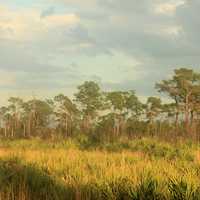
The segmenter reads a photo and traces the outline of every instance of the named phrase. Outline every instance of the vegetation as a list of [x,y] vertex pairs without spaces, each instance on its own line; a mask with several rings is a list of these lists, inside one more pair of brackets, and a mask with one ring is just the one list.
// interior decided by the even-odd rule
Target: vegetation
[[189,69],[183,68],[174,71],[174,75],[168,80],[164,80],[156,84],[156,89],[160,92],[167,95],[169,99],[171,99],[170,103],[162,102],[161,98],[157,97],[148,97],[146,103],[141,102],[134,91],[102,91],[99,85],[92,81],[87,81],[78,87],[78,91],[74,96],[74,101],[63,94],[58,94],[54,99],[41,100],[34,98],[28,101],[14,97],[9,98],[8,102],[8,106],[4,106],[0,108],[0,133],[1,137],[10,138],[27,138],[36,137],[47,138],[51,137],[53,138],[64,137],[62,138],[76,137],[80,134],[90,136],[94,141],[92,142],[115,141],[122,137],[134,138],[144,136],[155,136],[173,140],[179,137],[194,139],[198,140],[198,130],[200,126],[200,74]]
[[174,71],[174,75],[168,80],[164,80],[156,84],[156,89],[172,100],[167,103],[160,97],[148,97],[145,103],[140,101],[134,90],[126,91],[103,91],[98,84],[92,81],[87,81],[78,87],[73,100],[64,94],[60,94],[51,99],[42,100],[34,98],[28,101],[15,97],[9,98],[7,105],[0,108],[0,200],[66,200],[70,199],[75,200],[105,199],[116,200],[163,200],[192,200],[200,199],[200,156],[199,135],[198,131],[200,127],[200,74],[189,69],[182,68]]
[[53,141],[45,141],[40,139],[28,140],[13,140],[1,141],[0,146],[0,154],[1,158],[0,163],[0,199],[6,200],[10,199],[25,200],[40,200],[47,199],[58,200],[79,199],[83,200],[104,199],[128,199],[132,200],[161,199],[183,200],[194,199],[200,199],[200,184],[199,180],[200,176],[199,171],[200,164],[199,151],[199,145],[195,145],[191,143],[180,142],[172,144],[155,139],[143,138],[132,141],[129,140],[116,143],[105,143],[100,146],[86,147],[79,140]]

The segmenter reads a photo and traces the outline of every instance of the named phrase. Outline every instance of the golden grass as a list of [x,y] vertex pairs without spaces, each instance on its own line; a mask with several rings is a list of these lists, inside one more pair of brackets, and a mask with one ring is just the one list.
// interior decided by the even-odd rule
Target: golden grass
[[191,163],[187,163],[178,160],[174,160],[170,161],[162,158],[160,159],[149,159],[149,157],[144,154],[140,152],[135,152],[125,151],[118,153],[104,152],[96,150],[94,151],[83,151],[76,149],[68,149],[70,150],[58,149],[24,150],[20,149],[14,149],[0,149],[0,158],[5,159],[14,157],[24,161],[27,163],[31,163],[35,164],[40,168],[48,170],[51,174],[56,176],[64,180],[70,179],[69,175],[77,178],[81,182],[87,182],[91,180],[98,179],[98,180],[105,179],[109,179],[123,177],[127,177],[136,180],[139,174],[141,174],[146,171],[150,172],[154,175],[160,179],[164,179],[168,177],[191,176],[193,168],[187,171],[187,167],[192,167],[192,165],[197,165],[199,162],[199,157],[197,156],[195,161]]
[[[114,182],[121,179],[126,179],[131,181],[133,185],[137,185],[139,178],[149,174],[159,182],[159,190],[168,194],[167,187],[169,180],[183,180],[197,189],[200,185],[200,175],[199,171],[200,167],[200,162],[199,151],[191,149],[192,155],[194,155],[194,161],[183,160],[179,158],[175,158],[170,160],[163,157],[158,158],[156,157],[152,157],[145,153],[140,151],[123,150],[122,152],[110,152],[103,150],[92,150],[88,151],[84,150],[80,150],[77,148],[59,148],[55,149],[49,148],[42,148],[32,149],[16,147],[10,147],[6,148],[0,148],[0,159],[5,160],[11,158],[17,158],[27,164],[33,164],[53,178],[67,185],[78,189],[82,185],[86,185],[95,184],[100,185]],[[76,199],[86,199],[83,194],[79,194],[79,190],[78,190]],[[23,188],[27,187],[22,185]]]

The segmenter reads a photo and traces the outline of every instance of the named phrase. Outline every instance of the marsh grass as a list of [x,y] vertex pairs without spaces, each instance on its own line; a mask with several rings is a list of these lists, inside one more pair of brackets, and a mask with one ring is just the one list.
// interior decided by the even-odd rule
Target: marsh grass
[[[47,199],[54,200],[95,200],[152,200],[163,199],[176,200],[181,199],[185,200],[194,199],[200,199],[200,164],[198,155],[199,149],[198,145],[187,143],[171,144],[146,138],[133,141],[126,141],[111,143],[106,143],[88,147],[77,141],[70,140],[64,141],[51,141],[45,142],[38,139],[33,140],[5,141],[0,141],[0,200],[43,200]],[[87,144],[86,139],[83,143]]]
[[60,183],[55,180],[45,172],[41,170],[37,169],[35,165],[25,165],[20,162],[17,158],[6,160],[0,160],[0,199],[16,199],[18,200],[31,199],[35,200],[40,199],[48,199],[53,200],[62,199],[65,193],[69,193],[69,188]]

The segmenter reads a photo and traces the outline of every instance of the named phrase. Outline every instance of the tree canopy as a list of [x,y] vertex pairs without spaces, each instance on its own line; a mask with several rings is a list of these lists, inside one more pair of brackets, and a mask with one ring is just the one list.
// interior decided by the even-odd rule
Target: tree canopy
[[65,94],[59,94],[52,98],[48,99],[39,99],[33,98],[26,101],[18,97],[9,97],[7,105],[0,108],[0,135],[3,137],[32,137],[36,136],[45,137],[55,137],[59,135],[63,137],[72,137],[81,134],[86,134],[96,138],[110,138],[131,137],[149,134],[153,135],[174,137],[181,136],[189,137],[198,136],[198,130],[200,127],[200,74],[191,69],[183,68],[174,70],[174,74],[169,79],[163,80],[156,84],[156,90],[166,96],[168,101],[162,100],[162,97],[156,96],[146,97],[146,102],[140,100],[134,90],[119,90],[110,91],[102,90],[99,84],[93,81],[86,81],[77,87],[77,91],[74,95],[74,98],[70,98]]

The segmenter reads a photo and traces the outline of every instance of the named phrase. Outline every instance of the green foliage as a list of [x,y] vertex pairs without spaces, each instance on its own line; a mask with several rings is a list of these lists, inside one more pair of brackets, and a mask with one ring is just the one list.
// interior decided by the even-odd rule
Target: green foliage
[[194,186],[187,185],[189,184],[182,180],[170,180],[168,186],[169,184],[169,190],[171,194],[171,199],[174,200],[192,200],[199,200],[200,198],[200,188],[194,188]]
[[36,166],[32,165],[23,165],[20,161],[16,159],[11,159],[13,160],[0,161],[0,198],[6,199],[10,199],[12,197],[15,199],[20,200],[24,199],[37,200],[49,199],[50,200],[64,200],[66,194],[70,195],[70,188],[64,187],[64,184],[59,183],[51,177],[45,172],[36,168]]
[[173,101],[168,103],[163,103],[160,97],[148,97],[145,105],[140,101],[134,90],[114,91],[102,91],[98,83],[91,81],[86,81],[77,88],[77,92],[74,96],[74,101],[64,94],[60,94],[51,99],[43,100],[34,98],[27,101],[17,97],[10,97],[8,101],[8,106],[4,106],[0,108],[0,137],[9,138],[29,138],[33,137],[50,138],[54,138],[62,136],[63,138],[72,137],[78,134],[82,133],[90,136],[94,141],[101,142],[115,141],[123,137],[135,138],[145,136],[155,136],[167,139],[175,140],[181,137],[199,140],[198,135],[198,130],[200,126],[200,122],[199,118],[200,112],[200,74],[190,69],[182,68],[175,70],[173,76],[168,80],[164,80],[155,85],[158,91],[166,94]]
[[194,162],[194,155],[192,150],[196,150],[197,146],[188,141],[182,144],[180,143],[172,144],[160,141],[159,139],[144,138],[131,140],[131,141],[125,138],[110,142],[103,142],[94,137],[97,135],[89,135],[79,134],[73,139],[67,139],[63,140],[62,138],[58,139],[45,141],[40,139],[36,139],[28,140],[29,139],[21,140],[23,139],[17,140],[0,140],[0,148],[6,148],[27,150],[50,149],[63,149],[61,148],[68,149],[73,148],[83,150],[101,150],[111,152],[122,152],[126,150],[133,152],[141,152],[145,154],[149,157],[158,159],[163,158],[169,160],[174,160],[178,159],[189,162]]
[[75,95],[76,101],[77,102],[81,105],[82,110],[86,115],[90,115],[92,116],[96,114],[96,110],[97,112],[102,106],[102,104],[101,99],[102,99],[101,92],[100,88],[98,84],[92,81],[87,81],[78,87],[78,91]]
[[136,187],[136,191],[133,198],[135,200],[162,200],[166,199],[164,194],[163,194],[159,191],[158,190],[158,184],[157,180],[155,180],[149,173],[145,178],[144,174],[143,177],[142,175],[137,186]]
[[180,144],[174,145],[167,143],[161,142],[158,140],[153,139],[149,139],[143,138],[145,139],[137,140],[135,141],[130,143],[129,148],[130,148],[135,151],[140,151],[145,153],[149,155],[150,157],[163,158],[170,160],[177,159],[177,158],[180,159],[189,161],[193,161],[194,157],[193,155],[187,146],[181,145]]
[[174,105],[176,109],[173,109],[175,114],[176,114],[176,124],[177,124],[180,113],[184,113],[185,131],[186,133],[191,134],[192,131],[190,125],[189,121],[191,120],[192,123],[194,123],[194,113],[199,113],[200,93],[200,73],[195,73],[192,69],[180,68],[181,69],[176,69],[172,78],[168,80],[164,80],[160,83],[156,84],[156,89],[157,87],[158,91],[166,94],[171,98],[173,99],[175,104],[171,104],[174,108]]

